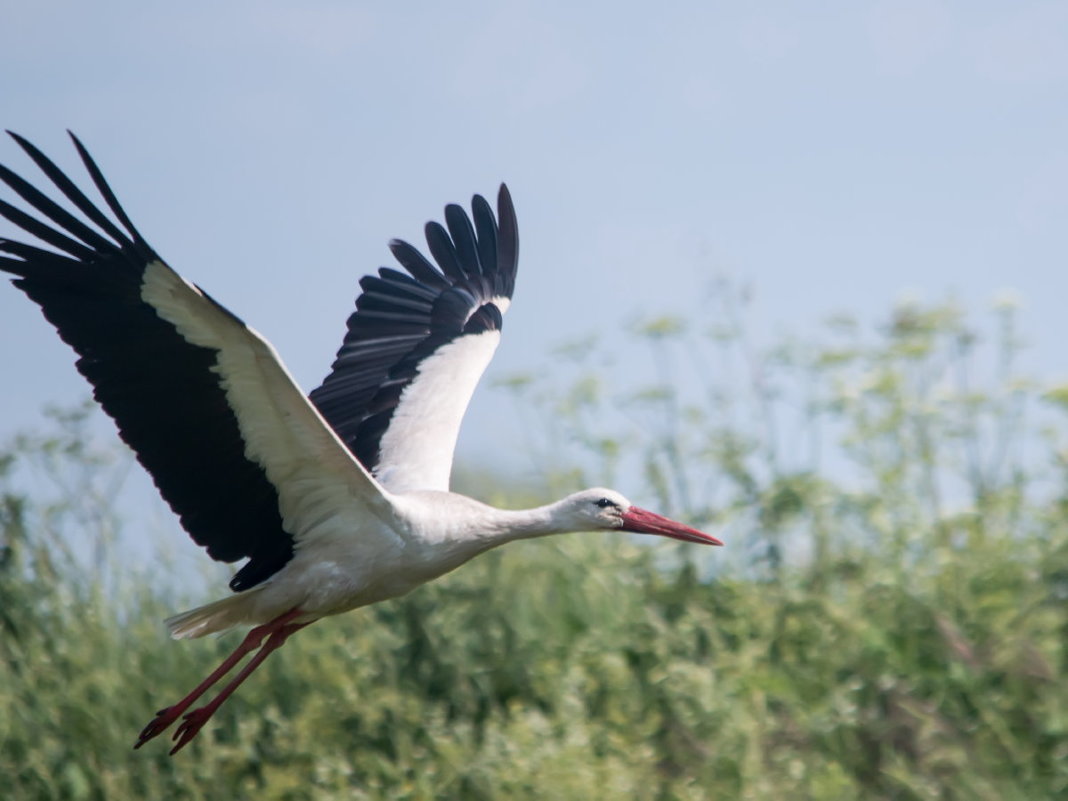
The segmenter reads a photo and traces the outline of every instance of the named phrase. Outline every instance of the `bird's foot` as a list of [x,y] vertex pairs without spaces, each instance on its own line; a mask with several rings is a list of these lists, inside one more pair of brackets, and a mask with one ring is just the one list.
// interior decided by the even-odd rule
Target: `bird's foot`
[[147,724],[140,733],[137,741],[133,749],[137,749],[166,730],[169,726],[177,720],[183,710],[182,706],[176,705],[158,711],[155,718]]
[[207,704],[184,715],[183,721],[176,730],[172,738],[176,743],[169,753],[172,757],[194,738],[212,715],[216,708],[211,704]]

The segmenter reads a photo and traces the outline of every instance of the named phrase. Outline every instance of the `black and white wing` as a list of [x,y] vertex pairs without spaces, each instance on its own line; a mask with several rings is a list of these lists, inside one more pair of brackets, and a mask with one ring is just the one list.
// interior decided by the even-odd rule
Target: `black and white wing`
[[476,386],[499,343],[502,317],[514,289],[518,255],[518,233],[514,208],[506,186],[499,187],[496,219],[488,202],[480,195],[473,197],[471,218],[455,203],[445,208],[446,227],[432,221],[426,225],[426,240],[437,267],[405,241],[393,240],[389,248],[408,274],[386,267],[360,281],[362,292],[347,323],[348,330],[328,377],[309,397],[359,461],[390,491],[448,490],[453,454],[462,418]]
[[389,514],[389,502],[379,486],[356,461],[300,391],[270,345],[243,322],[168,267],[137,232],[85,148],[71,135],[82,160],[118,224],[101,211],[59,168],[26,140],[11,135],[88,224],[8,169],[0,166],[0,179],[39,214],[40,218],[0,200],[0,215],[55,250],[1,238],[0,269],[18,277],[12,282],[37,303],[62,337],[80,355],[76,367],[92,383],[97,398],[192,537],[217,561],[249,560],[230,581],[232,590],[245,590],[269,578],[289,561],[302,538],[314,533],[328,508],[363,504],[367,513]]

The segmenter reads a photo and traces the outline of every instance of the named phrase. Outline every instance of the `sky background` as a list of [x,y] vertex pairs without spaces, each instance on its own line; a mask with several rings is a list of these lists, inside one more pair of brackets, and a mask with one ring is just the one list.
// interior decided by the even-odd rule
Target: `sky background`
[[[725,274],[752,285],[758,298],[756,324],[768,332],[808,332],[837,310],[876,321],[906,292],[934,301],[950,297],[979,312],[1006,287],[1021,295],[1030,368],[1054,381],[1067,376],[1065,301],[1068,285],[1068,4],[1060,2],[924,2],[722,3],[530,2],[370,3],[348,2],[36,2],[6,7],[0,62],[0,124],[30,138],[82,182],[83,174],[63,131],[70,127],[85,141],[142,233],[172,265],[270,338],[306,390],[323,378],[340,340],[360,276],[391,260],[385,243],[396,235],[421,245],[423,222],[507,180],[517,204],[522,242],[519,284],[491,376],[552,370],[552,346],[596,331],[609,343],[639,314],[677,313],[700,321],[712,275]],[[70,353],[21,293],[0,287],[0,440],[39,424],[45,403],[70,403],[89,394]],[[482,385],[460,441],[459,459],[522,470],[522,457],[510,452],[518,417],[508,398]],[[619,353],[619,381],[638,383],[651,372],[644,355]],[[12,142],[0,143],[0,161],[28,176],[35,171]]]

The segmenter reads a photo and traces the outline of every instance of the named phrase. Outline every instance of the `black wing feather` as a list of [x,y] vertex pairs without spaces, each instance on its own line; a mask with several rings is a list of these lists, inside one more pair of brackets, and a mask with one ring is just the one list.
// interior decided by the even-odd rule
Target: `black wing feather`
[[14,138],[65,197],[104,233],[94,230],[9,170],[0,168],[0,179],[57,228],[6,203],[0,203],[0,213],[15,225],[64,253],[57,253],[22,243],[0,239],[0,249],[14,257],[0,257],[0,269],[18,277],[12,282],[37,303],[63,339],[80,355],[76,367],[94,386],[94,395],[118,426],[121,437],[132,448],[192,538],[216,560],[230,562],[250,558],[230,583],[234,591],[250,588],[279,570],[293,556],[293,536],[284,530],[276,491],[260,465],[248,459],[238,424],[215,371],[217,352],[189,343],[140,296],[146,266],[159,258],[136,230],[84,147],[72,136],[82,160],[111,211],[129,233],[123,233],[55,165],[21,137]]
[[482,275],[483,271],[481,265],[476,240],[475,232],[470,219],[461,206],[454,204],[449,204],[445,210],[446,223],[455,247],[455,251],[459,264],[469,278],[476,278]]
[[475,226],[475,232],[479,256],[479,261],[484,275],[494,276],[498,273],[497,256],[497,225],[489,204],[481,195],[475,195],[472,201],[472,214]]
[[6,132],[12,137],[63,194],[73,202],[76,207],[108,235],[118,242],[124,241],[125,236],[53,162],[31,143],[14,132]]
[[463,280],[468,277],[461,265],[453,242],[448,232],[441,224],[431,220],[425,227],[425,234],[427,243],[432,255],[446,276],[453,283]]
[[[4,201],[0,201],[0,215],[19,227],[48,244],[76,258],[87,259],[93,257],[94,251],[80,243],[62,234],[28,214]],[[5,180],[4,171],[0,168],[0,180]]]
[[95,185],[109,207],[129,233],[133,242],[144,244],[147,249],[147,244],[144,239],[139,233],[117,199],[97,165],[82,143],[72,132],[67,131]]
[[496,276],[499,283],[497,291],[510,298],[513,292],[518,260],[518,252],[519,244],[517,219],[510,194],[506,186],[502,183],[498,196],[499,223],[497,243],[497,269]]
[[501,329],[502,315],[493,298],[511,298],[518,259],[518,239],[515,214],[507,189],[502,185],[498,200],[498,218],[509,227],[500,229],[489,204],[479,195],[472,200],[474,227],[460,206],[446,206],[447,229],[434,221],[426,225],[427,244],[440,270],[408,243],[397,239],[390,242],[390,249],[409,275],[384,266],[377,275],[361,280],[362,294],[356,299],[356,310],[347,321],[347,331],[330,373],[309,397],[357,459],[373,474],[380,458],[379,445],[404,390],[417,375],[419,364],[437,349],[463,335]]
[[[389,243],[389,247],[394,256],[403,267],[408,270],[414,280],[430,289],[439,290],[445,290],[451,286],[451,281],[439,272],[416,248],[404,241],[395,239]],[[384,278],[391,278],[387,273],[397,274],[388,268],[381,268],[380,275]]]

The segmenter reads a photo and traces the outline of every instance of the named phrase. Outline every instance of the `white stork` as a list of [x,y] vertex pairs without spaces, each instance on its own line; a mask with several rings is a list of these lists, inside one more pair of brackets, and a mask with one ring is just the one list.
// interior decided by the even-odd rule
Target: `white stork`
[[[456,568],[480,553],[510,541],[565,532],[602,529],[663,535],[688,542],[721,545],[716,537],[634,506],[616,491],[598,488],[581,491],[552,504],[528,510],[501,510],[449,491],[451,461],[463,413],[499,342],[502,319],[514,288],[518,251],[517,220],[507,187],[500,186],[496,217],[484,197],[473,197],[471,219],[458,204],[445,207],[446,226],[427,223],[426,240],[437,267],[403,240],[389,246],[406,273],[386,267],[360,281],[361,291],[329,376],[306,398],[268,342],[241,320],[170,268],[137,231],[87,151],[72,133],[73,144],[114,220],[101,211],[57,166],[27,140],[10,134],[83,219],[1,165],[0,179],[40,216],[0,200],[0,215],[49,247],[0,238],[0,264],[78,354],[77,367],[193,540],[218,561],[247,560],[229,582],[233,595],[167,620],[173,638],[197,637],[243,625],[254,626],[230,657],[180,702],[160,711],[139,735],[138,748],[181,718],[172,755],[191,741],[224,700],[294,632],[320,618],[395,597]],[[251,659],[209,704],[188,712],[189,707],[252,652]]]

